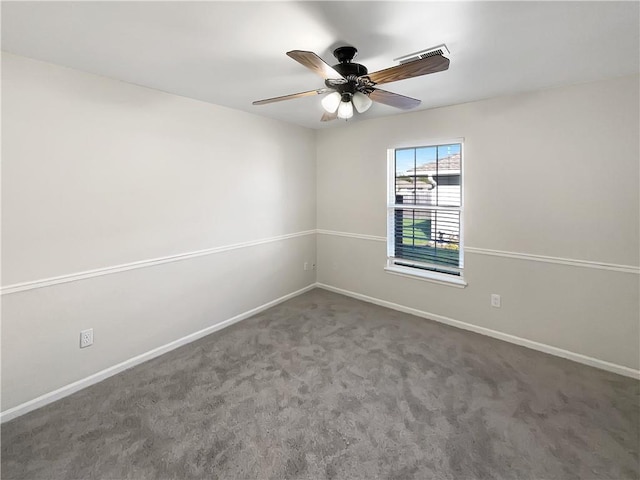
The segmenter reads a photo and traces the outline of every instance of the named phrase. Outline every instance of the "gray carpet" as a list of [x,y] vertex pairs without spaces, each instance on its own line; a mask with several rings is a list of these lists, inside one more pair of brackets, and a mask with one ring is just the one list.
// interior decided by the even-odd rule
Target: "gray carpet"
[[2,478],[91,479],[219,478],[224,479],[300,478],[373,479],[438,479],[523,478],[548,479],[639,478],[639,383],[633,380],[324,291],[316,289],[222,331],[129,370],[57,402],[5,424],[2,429]]

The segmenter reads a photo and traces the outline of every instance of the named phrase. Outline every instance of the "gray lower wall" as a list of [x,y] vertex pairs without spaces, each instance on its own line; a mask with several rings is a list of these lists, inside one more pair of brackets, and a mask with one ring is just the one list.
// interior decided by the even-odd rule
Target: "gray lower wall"
[[[465,256],[465,276],[468,286],[464,289],[441,285],[404,277],[385,272],[386,246],[383,242],[322,234],[318,238],[318,281],[324,284],[455,320],[586,356],[632,369],[638,370],[639,307],[638,292],[640,288],[639,275],[595,268],[582,267],[470,253]],[[502,301],[501,308],[497,309],[490,306],[491,293],[500,293]]]
[[[302,270],[303,263],[315,259],[315,234],[303,236],[155,266],[146,267],[5,295],[2,304],[2,410],[6,410],[198,331],[220,323],[314,283],[315,272]],[[80,350],[78,333],[86,328],[94,328],[94,345]]]

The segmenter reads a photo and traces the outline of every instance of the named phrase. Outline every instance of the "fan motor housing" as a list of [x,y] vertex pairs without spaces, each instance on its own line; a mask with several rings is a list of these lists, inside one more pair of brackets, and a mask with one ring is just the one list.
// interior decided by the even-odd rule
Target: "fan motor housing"
[[360,64],[356,63],[349,62],[347,63],[340,63],[332,67],[344,77],[348,79],[348,77],[353,76],[357,77],[365,75],[368,73],[368,69],[364,66]]
[[357,48],[349,46],[343,46],[335,49],[333,53],[340,63],[333,66],[334,70],[341,74],[347,81],[336,82],[335,80],[329,79],[324,82],[326,86],[335,90],[342,94],[347,93],[353,94],[357,89],[357,78],[368,74],[368,70],[365,66],[351,61],[357,54]]
[[341,63],[333,66],[334,69],[344,77],[348,79],[351,76],[359,77],[367,74],[368,72],[367,68],[360,64],[352,62],[357,54],[357,49],[352,46],[344,46],[336,48],[333,52],[334,57]]

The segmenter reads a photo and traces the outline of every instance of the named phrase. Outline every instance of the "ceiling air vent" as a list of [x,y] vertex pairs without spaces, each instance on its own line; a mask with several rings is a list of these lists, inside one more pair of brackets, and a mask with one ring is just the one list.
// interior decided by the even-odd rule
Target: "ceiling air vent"
[[436,55],[441,55],[447,57],[450,53],[448,49],[445,44],[441,44],[441,45],[417,52],[393,59],[401,64],[402,64]]

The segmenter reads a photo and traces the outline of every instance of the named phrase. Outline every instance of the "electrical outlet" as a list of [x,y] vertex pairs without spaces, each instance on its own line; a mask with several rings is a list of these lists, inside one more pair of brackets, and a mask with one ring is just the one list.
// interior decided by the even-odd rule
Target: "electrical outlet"
[[312,266],[312,270],[316,270],[317,266],[316,263],[313,263]]
[[500,308],[501,306],[501,296],[497,294],[491,294],[491,306],[496,308]]
[[93,329],[88,329],[80,332],[80,348],[85,348],[91,346],[93,343]]
[[305,271],[309,270],[308,269],[308,262],[304,262],[303,269]]

